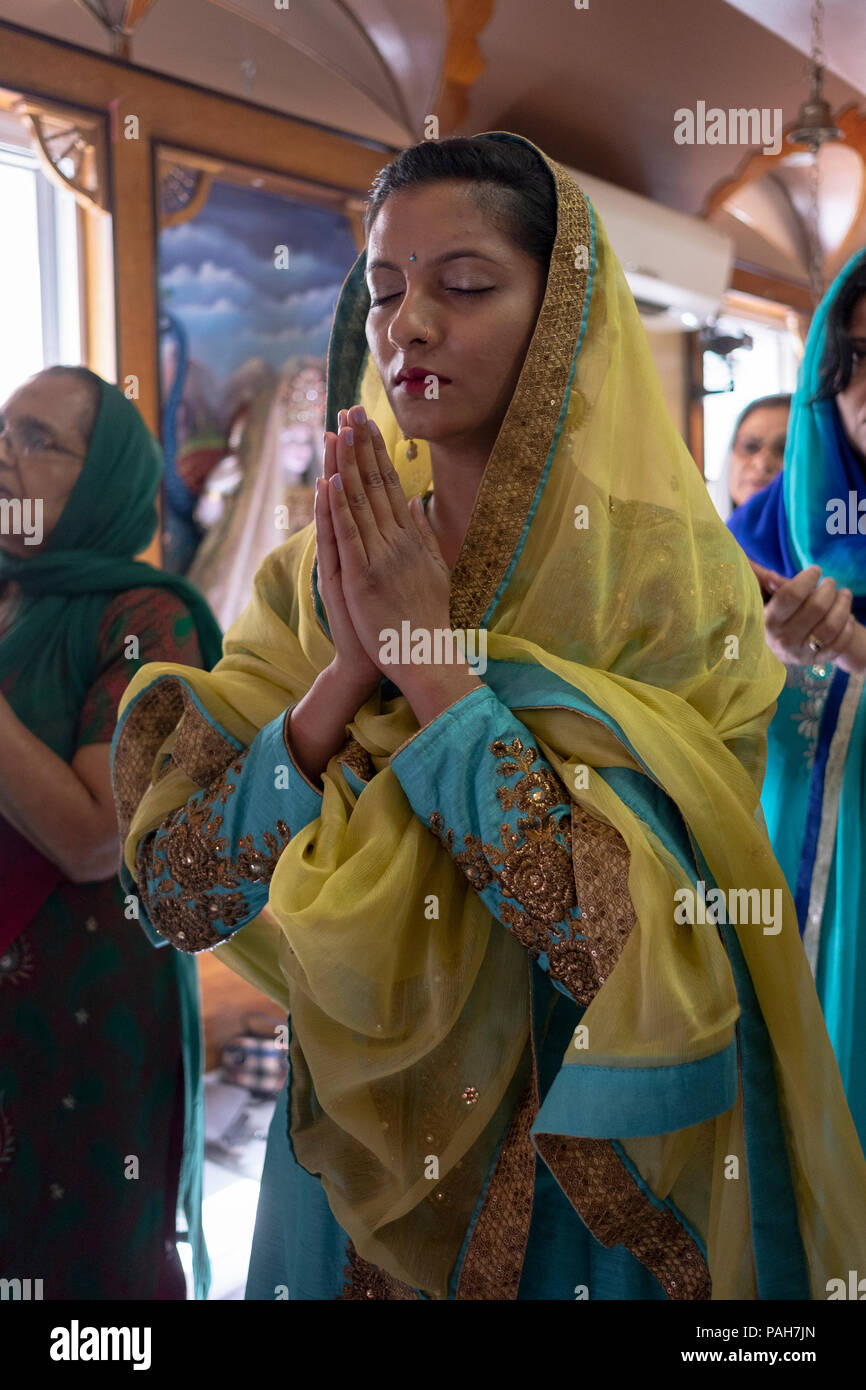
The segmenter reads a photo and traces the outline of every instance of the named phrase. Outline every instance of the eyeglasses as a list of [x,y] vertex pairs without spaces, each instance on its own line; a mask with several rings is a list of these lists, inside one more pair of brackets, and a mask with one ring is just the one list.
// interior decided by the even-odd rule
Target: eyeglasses
[[85,451],[72,449],[58,442],[53,432],[40,421],[26,417],[15,425],[10,425],[4,416],[0,415],[0,442],[8,449],[16,463],[45,454],[55,455],[59,461],[80,462],[85,458]]
[[737,443],[734,447],[742,454],[751,456],[756,455],[766,447],[770,453],[779,457],[784,457],[785,447],[785,437],[772,441],[766,441],[752,437]]

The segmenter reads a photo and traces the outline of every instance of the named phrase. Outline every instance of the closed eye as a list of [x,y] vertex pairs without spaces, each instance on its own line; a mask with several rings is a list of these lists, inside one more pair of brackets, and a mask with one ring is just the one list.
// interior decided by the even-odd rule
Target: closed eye
[[[474,289],[447,288],[446,292],[462,295],[479,295],[489,292],[496,287],[491,287],[493,286]],[[400,292],[377,299],[371,299],[371,307],[377,307],[399,296]]]

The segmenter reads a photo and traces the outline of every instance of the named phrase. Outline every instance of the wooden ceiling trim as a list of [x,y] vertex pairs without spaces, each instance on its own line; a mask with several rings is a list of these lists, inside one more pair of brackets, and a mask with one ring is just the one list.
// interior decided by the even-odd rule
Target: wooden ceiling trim
[[494,8],[494,0],[445,0],[447,35],[442,84],[435,105],[441,132],[454,132],[462,126],[468,113],[470,91],[484,70],[486,64],[478,42],[481,33],[490,21]]

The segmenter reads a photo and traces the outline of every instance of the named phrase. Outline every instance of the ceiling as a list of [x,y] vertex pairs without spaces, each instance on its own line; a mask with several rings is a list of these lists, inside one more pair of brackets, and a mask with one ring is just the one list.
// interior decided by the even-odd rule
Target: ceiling
[[[862,0],[831,0],[825,5],[823,26],[825,59],[830,70],[862,92],[866,92],[866,6]],[[784,33],[787,41],[805,53],[809,53],[811,37],[811,0],[727,0],[732,6],[776,34]]]
[[[492,15],[477,39],[483,66],[469,93],[468,109],[460,134],[502,128],[522,133],[569,165],[689,213],[700,213],[711,187],[732,174],[745,151],[722,145],[677,145],[673,138],[675,110],[705,101],[708,106],[782,108],[782,125],[791,121],[807,88],[804,59],[810,32],[808,0],[597,0],[581,11],[565,0],[493,0]],[[280,11],[271,0],[156,0],[132,39],[135,63],[395,147],[419,138],[440,86],[447,45],[447,0],[294,0]],[[835,0],[826,13],[827,96],[835,110],[850,103],[866,103],[866,5],[862,0]],[[76,0],[0,0],[0,18],[103,53],[110,53],[110,39]],[[459,0],[471,11],[475,0]]]
[[[699,213],[712,186],[732,174],[743,152],[724,145],[676,145],[673,138],[674,112],[704,99],[708,107],[781,107],[783,125],[792,120],[807,88],[802,52],[722,0],[668,0],[650,5],[643,0],[608,0],[578,12],[548,0],[532,9],[521,0],[499,0],[481,39],[488,65],[471,92],[468,128],[485,129],[490,122],[522,133],[574,167],[686,212]],[[830,74],[825,89],[833,108],[863,101],[864,91]]]

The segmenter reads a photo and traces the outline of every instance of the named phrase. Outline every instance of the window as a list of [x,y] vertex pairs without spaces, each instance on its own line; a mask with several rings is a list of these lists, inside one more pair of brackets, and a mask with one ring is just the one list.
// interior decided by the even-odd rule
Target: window
[[59,363],[79,364],[83,359],[80,302],[79,249],[77,205],[73,194],[57,187],[45,177],[35,154],[23,144],[0,143],[0,271],[0,302],[3,306],[4,331],[0,336],[0,401],[4,401],[17,386],[42,367]]
[[[727,483],[727,459],[735,421],[741,410],[755,398],[794,391],[803,344],[790,322],[763,322],[746,315],[724,314],[712,325],[715,333],[739,337],[747,333],[753,346],[734,349],[725,359],[710,351],[704,353],[704,386],[708,392],[720,392],[704,396],[704,472],[710,495],[723,516],[727,516],[730,509],[729,497],[725,496]],[[728,389],[732,379],[735,389]]]

